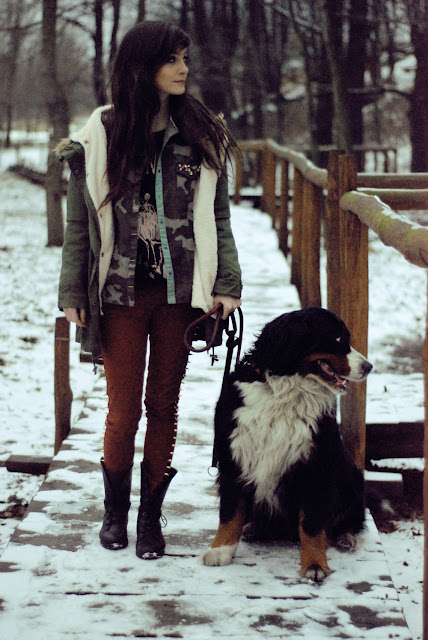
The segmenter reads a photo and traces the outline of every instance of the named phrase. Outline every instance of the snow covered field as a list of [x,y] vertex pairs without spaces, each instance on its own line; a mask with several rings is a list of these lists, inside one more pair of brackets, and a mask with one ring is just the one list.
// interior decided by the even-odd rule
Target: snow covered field
[[[0,436],[0,460],[5,461],[10,454],[52,455],[54,435],[53,377],[53,346],[58,274],[61,256],[60,248],[46,248],[46,230],[44,192],[4,171],[15,160],[14,152],[0,152],[0,280],[2,295],[0,301],[0,414],[2,421]],[[383,247],[375,237],[370,238],[370,303],[369,358],[376,367],[368,382],[368,422],[423,420],[423,381],[421,370],[407,354],[420,351],[425,331],[426,303],[426,272],[408,263],[392,249]],[[241,257],[245,281],[257,282],[264,286],[244,290],[243,305],[246,321],[244,346],[249,347],[254,335],[266,321],[281,311],[282,287],[287,286],[288,268],[282,254],[276,250],[276,241],[268,217],[248,207],[233,207],[234,231]],[[422,589],[423,525],[420,519],[400,523],[397,532],[381,535],[395,585],[398,591],[414,640],[422,638],[421,602]],[[0,467],[0,510],[30,500],[43,478],[11,473]],[[73,344],[71,358],[71,382],[74,395],[73,416],[78,415],[87,394],[91,391],[94,379],[91,365],[79,363],[77,346]],[[18,521],[0,518],[0,555]],[[266,282],[266,260],[274,264],[278,282]],[[45,153],[36,148],[28,151],[40,167]]]

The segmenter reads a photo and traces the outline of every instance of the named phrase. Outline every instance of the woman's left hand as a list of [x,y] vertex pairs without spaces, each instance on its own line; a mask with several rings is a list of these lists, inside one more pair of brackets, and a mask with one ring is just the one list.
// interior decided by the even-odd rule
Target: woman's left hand
[[214,306],[221,303],[223,307],[222,319],[226,320],[230,313],[231,313],[241,306],[241,299],[226,295],[216,294],[214,297]]

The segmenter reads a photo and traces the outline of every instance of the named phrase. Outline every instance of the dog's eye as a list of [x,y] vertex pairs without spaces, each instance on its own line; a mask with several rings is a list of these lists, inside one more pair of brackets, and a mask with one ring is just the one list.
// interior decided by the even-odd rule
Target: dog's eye
[[340,343],[341,341],[341,337],[336,338],[336,341]]

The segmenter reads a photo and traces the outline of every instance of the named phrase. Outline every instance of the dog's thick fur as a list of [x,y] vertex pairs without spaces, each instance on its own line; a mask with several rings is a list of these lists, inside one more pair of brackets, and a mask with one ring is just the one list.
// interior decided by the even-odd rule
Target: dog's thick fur
[[349,381],[362,381],[373,367],[365,358],[351,347],[349,332],[342,320],[325,309],[311,308],[284,314],[267,324],[253,346],[225,381],[216,409],[215,422],[215,446],[219,469],[218,484],[220,499],[220,524],[211,548],[203,553],[202,560],[207,565],[231,564],[245,523],[251,521],[255,537],[264,538],[281,537],[301,541],[301,575],[321,582],[330,572],[325,554],[329,543],[346,549],[354,547],[356,536],[363,528],[365,515],[363,475],[352,462],[344,448],[335,417],[336,396],[345,392]]

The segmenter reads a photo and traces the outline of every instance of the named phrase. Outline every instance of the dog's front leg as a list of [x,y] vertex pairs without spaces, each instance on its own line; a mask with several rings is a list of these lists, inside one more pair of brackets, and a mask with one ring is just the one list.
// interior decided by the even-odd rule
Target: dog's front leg
[[316,582],[322,582],[331,572],[327,562],[326,550],[328,545],[326,533],[323,529],[313,537],[304,532],[303,525],[304,514],[301,510],[299,521],[299,533],[301,548],[300,554],[301,558],[301,565],[300,576],[308,578]]
[[201,559],[204,564],[210,566],[222,566],[231,564],[237,548],[245,522],[246,512],[246,501],[242,496],[238,502],[234,516],[227,522],[220,521],[218,529],[210,548],[202,554]]

